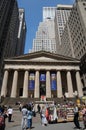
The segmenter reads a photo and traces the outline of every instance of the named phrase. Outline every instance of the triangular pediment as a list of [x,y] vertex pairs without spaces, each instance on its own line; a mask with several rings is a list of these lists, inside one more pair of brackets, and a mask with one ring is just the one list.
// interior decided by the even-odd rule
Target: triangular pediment
[[67,62],[65,61],[69,62],[73,62],[77,61],[75,62],[80,61],[74,58],[68,57],[65,56],[52,53],[43,51],[39,51],[37,52],[25,54],[17,57],[9,58],[11,59],[7,59],[5,60],[16,61],[26,61],[30,62],[28,61],[33,62],[45,62],[43,61],[48,62],[65,62],[63,61]]
[[50,58],[43,56],[35,58],[29,59],[29,61],[30,61],[43,62],[43,61],[46,62],[50,62],[48,61],[55,62],[58,60]]

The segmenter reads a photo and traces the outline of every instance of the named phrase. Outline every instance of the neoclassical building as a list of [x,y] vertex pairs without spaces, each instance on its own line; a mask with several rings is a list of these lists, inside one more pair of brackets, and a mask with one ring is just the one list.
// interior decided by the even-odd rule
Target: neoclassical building
[[74,58],[66,57],[61,55],[55,54],[48,52],[42,51],[38,51],[40,52],[36,52],[22,55],[23,56],[14,57],[9,59],[5,59],[4,72],[3,81],[1,91],[1,96],[8,97],[16,98],[17,97],[30,98],[28,97],[39,98],[42,96],[44,96],[47,98],[55,97],[60,98],[64,95],[69,98],[73,97],[77,94],[79,97],[83,96],[83,93],[82,88],[83,88],[80,77],[80,69],[79,67],[80,61]]

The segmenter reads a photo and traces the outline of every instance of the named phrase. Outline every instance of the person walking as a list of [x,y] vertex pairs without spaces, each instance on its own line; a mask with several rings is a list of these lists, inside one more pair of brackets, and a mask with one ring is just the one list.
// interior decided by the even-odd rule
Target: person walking
[[31,130],[32,125],[32,121],[33,113],[31,107],[31,105],[28,106],[27,119],[27,126],[29,130]]
[[49,112],[48,108],[46,108],[45,113],[45,115],[48,122],[49,119]]
[[83,118],[84,130],[86,130],[86,104],[83,108],[82,112],[83,116]]
[[77,105],[75,103],[74,106],[74,110],[73,108],[74,114],[74,120],[75,128],[80,129],[80,126],[78,118],[79,118],[79,110]]
[[37,106],[38,111],[36,112],[40,113],[40,110],[41,108],[39,104]]
[[0,113],[0,130],[5,130],[6,125],[5,120],[7,117],[7,111],[5,110],[1,112]]
[[22,130],[26,128],[27,128],[27,116],[28,110],[27,109],[27,105],[25,105],[27,104],[23,105],[21,112],[22,112],[22,120],[21,124]]
[[19,106],[19,110],[21,113],[22,108],[22,104],[20,102]]
[[46,110],[45,106],[42,106],[41,115],[41,122],[42,126],[47,126],[48,122],[46,116]]
[[12,120],[12,118],[13,110],[11,106],[10,105],[7,111],[8,115],[8,122],[11,122]]

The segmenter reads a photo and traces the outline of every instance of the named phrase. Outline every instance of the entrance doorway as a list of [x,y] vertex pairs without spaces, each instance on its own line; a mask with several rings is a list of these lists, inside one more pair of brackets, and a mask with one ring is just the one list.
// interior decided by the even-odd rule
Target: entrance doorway
[[19,92],[19,96],[22,96],[23,92],[23,88],[20,88]]
[[44,82],[40,82],[40,96],[45,96],[46,94],[46,83]]
[[46,96],[46,74],[45,73],[41,73],[40,76],[40,98],[42,96]]

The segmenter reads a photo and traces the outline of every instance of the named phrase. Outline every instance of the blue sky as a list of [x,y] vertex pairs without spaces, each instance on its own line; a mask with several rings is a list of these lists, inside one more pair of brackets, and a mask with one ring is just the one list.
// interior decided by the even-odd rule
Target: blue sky
[[18,2],[18,7],[20,8],[24,8],[25,10],[25,18],[27,29],[26,37],[25,50],[24,52],[25,54],[29,52],[29,49],[32,49],[32,44],[33,40],[35,37],[36,32],[38,28],[39,24],[42,20],[42,11],[43,7],[56,7],[57,4],[73,4],[75,0],[17,0]]

